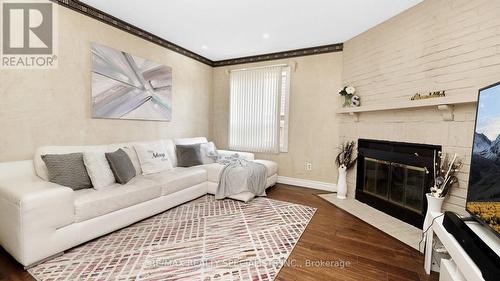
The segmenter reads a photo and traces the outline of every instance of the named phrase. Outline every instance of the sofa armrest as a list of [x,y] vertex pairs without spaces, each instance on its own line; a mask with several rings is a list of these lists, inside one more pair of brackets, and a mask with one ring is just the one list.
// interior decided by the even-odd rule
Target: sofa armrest
[[[44,221],[47,223],[53,222],[50,225],[51,227],[58,228],[72,223],[74,219],[74,191],[70,188],[42,180],[36,176],[29,177],[0,179],[0,198],[11,205],[16,207],[21,211],[23,216],[32,215],[37,216],[39,221]],[[64,214],[60,213],[64,209]]]
[[0,178],[0,244],[13,256],[19,261],[26,265],[28,258],[28,251],[33,251],[30,246],[31,237],[43,237],[44,234],[53,232],[57,229],[70,224],[74,222],[75,213],[74,208],[74,192],[72,189],[48,182],[42,180],[33,174],[30,176]]
[[250,161],[255,159],[255,157],[253,153],[247,152],[234,151],[224,150],[217,150],[217,153],[222,157],[229,157],[232,155],[237,154],[242,158]]

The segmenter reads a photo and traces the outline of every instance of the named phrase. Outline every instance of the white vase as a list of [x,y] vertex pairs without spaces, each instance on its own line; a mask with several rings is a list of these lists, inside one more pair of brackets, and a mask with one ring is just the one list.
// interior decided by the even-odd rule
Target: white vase
[[423,228],[424,232],[428,228],[432,221],[431,211],[432,212],[437,213],[441,213],[442,205],[444,201],[444,198],[435,197],[430,193],[426,193],[427,203],[427,210],[426,215],[424,221]]
[[347,171],[346,167],[342,165],[342,166],[338,168],[338,174],[337,193],[337,198],[342,199],[346,199],[347,191]]

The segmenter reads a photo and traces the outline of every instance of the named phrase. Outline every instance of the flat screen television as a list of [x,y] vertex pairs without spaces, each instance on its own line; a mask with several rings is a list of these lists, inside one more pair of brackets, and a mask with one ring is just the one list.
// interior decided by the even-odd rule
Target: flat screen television
[[500,81],[499,83],[480,89],[477,106],[477,111],[472,152],[466,210],[478,221],[488,226],[500,237]]

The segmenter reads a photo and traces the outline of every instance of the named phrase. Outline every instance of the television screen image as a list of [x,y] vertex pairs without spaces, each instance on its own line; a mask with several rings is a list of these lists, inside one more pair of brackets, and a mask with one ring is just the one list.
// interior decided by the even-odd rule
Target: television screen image
[[480,221],[486,224],[500,236],[500,83],[499,83],[480,90],[477,108],[477,113],[471,162],[469,184],[466,208],[468,212]]

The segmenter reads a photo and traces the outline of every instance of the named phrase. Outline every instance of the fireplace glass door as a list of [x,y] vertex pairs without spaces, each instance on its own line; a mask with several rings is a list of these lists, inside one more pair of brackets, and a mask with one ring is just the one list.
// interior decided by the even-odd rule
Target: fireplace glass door
[[426,169],[392,162],[383,161],[365,157],[364,162],[365,174],[364,191],[382,199],[386,200],[410,210],[419,213],[422,211],[425,186]]
[[374,159],[369,158],[365,158],[365,178],[364,191],[381,198],[388,200],[389,181],[390,183],[389,175],[390,177],[390,162]]

